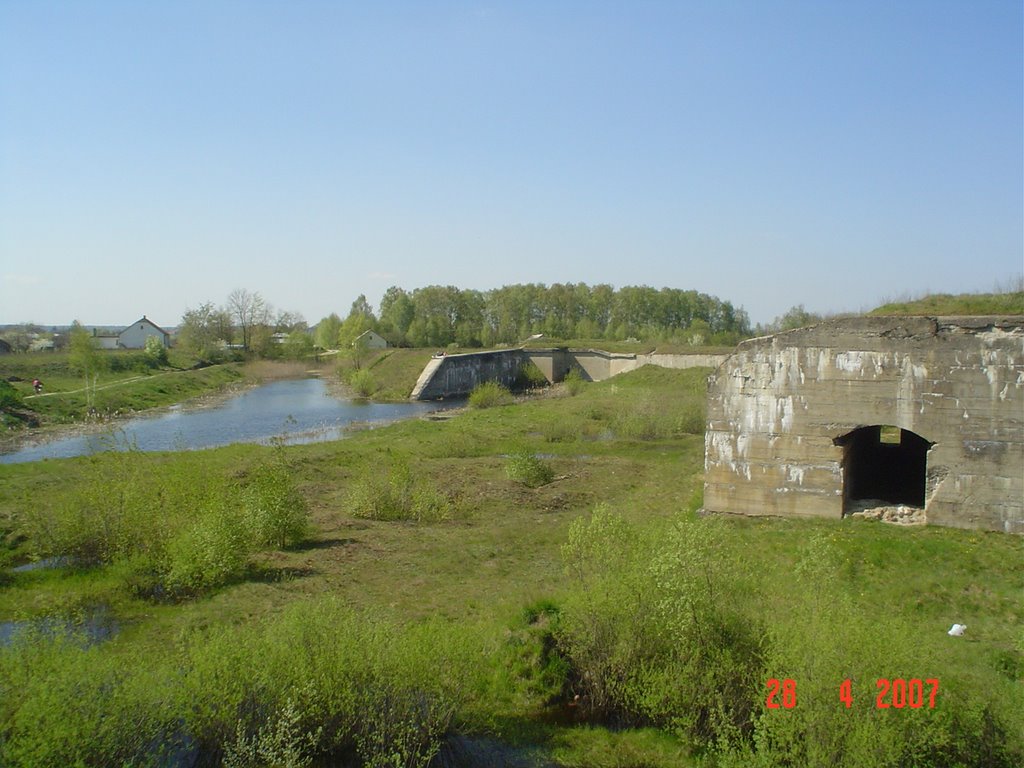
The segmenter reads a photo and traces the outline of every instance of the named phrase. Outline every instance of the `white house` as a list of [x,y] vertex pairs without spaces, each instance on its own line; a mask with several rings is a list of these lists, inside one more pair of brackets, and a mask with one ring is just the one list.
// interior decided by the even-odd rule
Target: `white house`
[[382,336],[371,330],[367,330],[353,341],[353,346],[358,344],[367,349],[384,349],[388,347],[388,342]]
[[107,328],[99,327],[91,327],[86,329],[91,331],[94,346],[100,349],[117,349],[120,345],[120,335],[118,331]]
[[165,331],[144,316],[141,319],[123,329],[118,336],[118,346],[128,349],[144,349],[148,337],[156,337],[164,347],[170,347],[170,334]]

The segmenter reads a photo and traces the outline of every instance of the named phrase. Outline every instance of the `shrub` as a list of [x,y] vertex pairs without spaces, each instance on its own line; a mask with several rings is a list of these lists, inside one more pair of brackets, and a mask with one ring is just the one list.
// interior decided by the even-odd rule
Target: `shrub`
[[542,388],[548,385],[547,377],[542,372],[533,361],[527,361],[521,365],[516,378],[516,387],[520,389],[537,389]]
[[554,478],[554,472],[550,465],[525,449],[509,455],[506,465],[506,472],[509,478],[532,488],[538,487],[551,482]]
[[21,395],[11,384],[6,381],[0,380],[0,409],[15,408],[21,407],[23,404]]
[[379,388],[375,379],[369,369],[361,368],[352,373],[349,378],[349,384],[360,397],[368,398],[373,396]]
[[187,725],[205,753],[214,754],[225,746],[237,766],[263,751],[275,753],[279,762],[256,764],[300,765],[311,759],[358,756],[361,766],[425,766],[436,752],[460,707],[479,684],[481,645],[474,635],[439,621],[400,627],[372,615],[360,614],[330,599],[295,605],[261,626],[224,629],[193,639],[184,662],[185,675],[178,696],[187,715]]
[[480,409],[510,404],[514,400],[509,390],[497,382],[489,381],[480,384],[472,390],[467,401],[471,407]]
[[168,563],[165,578],[167,588],[176,594],[194,594],[226,584],[244,573],[250,554],[255,550],[251,527],[244,513],[221,501],[203,511],[199,519],[170,542],[167,554]]
[[137,450],[103,452],[90,458],[89,480],[70,491],[55,505],[28,507],[24,512],[24,525],[37,555],[69,557],[83,564],[108,564],[121,557],[161,548],[165,537],[167,490],[153,471],[151,459]]
[[386,467],[368,466],[353,486],[348,497],[351,514],[357,517],[387,521],[437,522],[449,519],[453,513],[453,505],[448,496],[437,490],[427,478],[414,476],[407,462],[398,459]]
[[282,454],[278,452],[271,460],[258,465],[251,475],[243,493],[245,508],[252,535],[257,546],[274,546],[281,549],[301,541],[308,535],[310,528],[307,505],[295,486],[292,476]]
[[78,639],[43,632],[20,637],[15,643],[0,649],[0,763],[6,766],[66,766],[157,765],[175,748],[176,717],[166,698],[153,693],[172,689],[174,678],[170,666],[160,665],[138,653],[108,653],[101,647],[86,647]]
[[570,684],[580,695],[580,709],[591,719],[617,725],[652,725],[670,730],[696,747],[735,732],[749,732],[763,664],[759,642],[760,627],[723,597],[735,589],[734,558],[722,550],[717,521],[698,520],[682,523],[645,540],[634,527],[602,505],[589,518],[574,522],[562,554],[575,585],[566,597],[556,635],[559,647],[571,667]]
[[147,336],[145,343],[145,356],[151,366],[156,367],[166,365],[168,361],[168,351],[164,344],[155,336]]
[[565,388],[570,396],[576,396],[582,391],[586,383],[581,371],[574,366],[567,374],[564,379]]
[[406,626],[352,610],[330,599],[294,604],[279,615],[263,621],[184,633],[175,653],[154,656],[148,644],[84,647],[76,641],[44,634],[25,637],[0,649],[0,764],[14,768],[45,765],[66,766],[217,764],[236,766],[351,764],[355,756],[365,766],[425,766],[436,752],[459,711],[485,683],[484,644],[474,633],[437,620]]

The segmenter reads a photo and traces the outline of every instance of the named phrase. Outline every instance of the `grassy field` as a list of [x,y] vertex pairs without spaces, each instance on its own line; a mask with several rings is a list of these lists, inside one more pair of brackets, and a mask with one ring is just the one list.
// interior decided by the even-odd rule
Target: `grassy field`
[[[373,350],[368,352],[360,362],[360,367],[368,373],[368,382],[372,391],[371,398],[381,401],[404,401],[408,399],[420,374],[436,350],[431,349],[391,348],[386,350]],[[342,359],[338,366],[338,372],[344,380],[348,380],[355,371],[355,367],[350,359]]]
[[[111,351],[103,354],[106,365],[96,376],[87,381],[70,366],[67,354],[50,352],[9,355],[0,358],[0,379],[9,381],[22,398],[22,412],[28,412],[45,426],[80,421],[92,417],[110,417],[170,405],[201,395],[219,391],[243,378],[242,366],[235,364],[227,364],[198,369],[188,367],[192,361],[172,358],[171,365],[153,366],[140,351]],[[5,415],[4,425],[13,428],[22,426],[26,421]],[[45,385],[41,394],[33,393],[32,382],[37,377]]]
[[1004,293],[978,294],[932,294],[919,298],[888,302],[868,313],[871,315],[1024,315],[1024,291],[1012,291]]
[[[99,608],[120,627],[114,639],[86,649],[37,635],[0,652],[0,760],[7,765],[135,763],[151,761],[154,741],[182,747],[182,722],[208,764],[261,765],[426,765],[430,744],[458,745],[457,733],[492,756],[476,763],[574,766],[903,765],[1014,765],[1024,730],[1024,545],[1014,536],[932,528],[902,529],[868,521],[699,518],[706,371],[646,368],[568,394],[564,387],[506,406],[396,424],[335,442],[280,448],[241,446],[182,454],[119,454],[0,467],[0,564],[68,554],[53,543],[105,538],[111,553],[92,564],[10,574],[0,580],[0,621],[44,617],[80,622]],[[274,486],[256,483],[276,461],[287,466],[287,483],[308,512],[311,528],[300,543],[257,548],[220,583],[171,593],[177,561],[229,501]],[[875,678],[940,679],[938,708],[878,710]],[[533,489],[509,476],[510,457],[526,454],[550,467],[554,480]],[[794,710],[765,708],[767,679],[795,679],[799,700]],[[421,352],[399,350],[377,357],[370,370],[415,370]],[[395,513],[382,520],[360,502],[367,495],[392,499]],[[115,533],[92,531],[80,510],[94,510]],[[839,685],[852,677],[855,705],[848,711],[839,701]],[[954,620],[969,627],[964,639],[945,635]],[[258,740],[264,758],[242,759]]]

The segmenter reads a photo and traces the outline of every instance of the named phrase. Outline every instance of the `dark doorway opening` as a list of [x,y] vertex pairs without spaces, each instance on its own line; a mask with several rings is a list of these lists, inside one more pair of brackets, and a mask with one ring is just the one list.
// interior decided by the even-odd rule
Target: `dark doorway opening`
[[886,502],[892,505],[925,507],[927,455],[932,443],[910,431],[887,425],[874,425],[856,429],[833,441],[844,448],[844,503],[868,499]]

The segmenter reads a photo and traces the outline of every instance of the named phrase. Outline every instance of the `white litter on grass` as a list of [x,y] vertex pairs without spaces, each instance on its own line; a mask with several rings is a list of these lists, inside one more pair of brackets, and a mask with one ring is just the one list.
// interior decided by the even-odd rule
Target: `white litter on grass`
[[967,627],[964,625],[958,623],[954,623],[951,628],[947,633],[948,635],[958,637],[963,635]]

